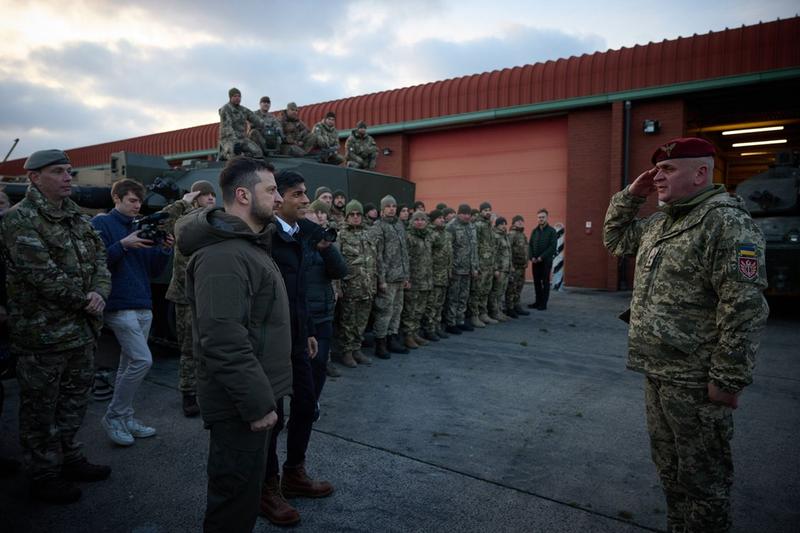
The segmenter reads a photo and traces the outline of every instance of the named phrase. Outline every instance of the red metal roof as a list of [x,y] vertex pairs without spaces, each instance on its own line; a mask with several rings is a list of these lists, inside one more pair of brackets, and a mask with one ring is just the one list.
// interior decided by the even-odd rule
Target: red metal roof
[[[643,45],[511,68],[304,106],[300,111],[300,117],[310,125],[321,119],[327,111],[334,110],[340,127],[348,128],[361,119],[372,125],[388,124],[484,110],[580,97],[800,66],[800,47],[796,44],[800,31],[800,17],[781,20]],[[68,150],[76,167],[106,163],[111,152],[125,150],[157,155],[163,155],[212,149],[217,145],[218,123],[199,126]],[[0,174],[21,174],[24,159],[0,163]]]

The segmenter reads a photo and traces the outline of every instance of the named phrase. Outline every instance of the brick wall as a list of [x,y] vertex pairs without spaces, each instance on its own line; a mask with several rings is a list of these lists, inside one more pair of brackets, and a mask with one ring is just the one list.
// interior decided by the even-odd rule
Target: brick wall
[[[378,146],[379,151],[376,171],[408,179],[408,143],[407,134],[399,134],[392,134],[375,136],[375,140]],[[391,152],[389,156],[383,155],[384,149],[388,148]]]

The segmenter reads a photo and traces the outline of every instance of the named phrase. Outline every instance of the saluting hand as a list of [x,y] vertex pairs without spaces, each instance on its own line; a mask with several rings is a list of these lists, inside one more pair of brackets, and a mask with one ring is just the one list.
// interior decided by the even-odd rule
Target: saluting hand
[[633,183],[631,183],[628,189],[629,193],[635,196],[646,197],[656,191],[656,188],[653,181],[659,170],[656,166],[639,175]]

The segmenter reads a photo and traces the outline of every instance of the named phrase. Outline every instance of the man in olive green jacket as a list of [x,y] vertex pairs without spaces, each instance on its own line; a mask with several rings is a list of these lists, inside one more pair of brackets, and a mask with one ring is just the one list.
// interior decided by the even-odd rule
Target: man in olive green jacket
[[237,157],[230,160],[219,177],[225,209],[208,209],[185,215],[176,225],[181,254],[191,256],[186,273],[186,295],[192,310],[194,352],[197,358],[198,400],[206,427],[210,429],[207,506],[203,531],[251,532],[258,516],[261,491],[266,465],[266,444],[270,429],[277,421],[276,400],[290,393],[292,380],[290,320],[287,293],[280,271],[270,255],[270,245],[275,227],[271,221],[274,202],[280,199],[270,165],[259,160]]

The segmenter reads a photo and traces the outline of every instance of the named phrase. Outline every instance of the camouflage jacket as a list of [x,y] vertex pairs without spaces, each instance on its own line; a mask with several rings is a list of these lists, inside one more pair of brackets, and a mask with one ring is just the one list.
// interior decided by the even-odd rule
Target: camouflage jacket
[[431,231],[432,237],[432,254],[433,286],[448,286],[453,263],[453,237],[451,233],[446,231],[444,226],[439,227],[433,227]]
[[76,348],[94,342],[102,326],[102,318],[85,313],[87,292],[96,292],[107,300],[111,290],[111,276],[106,264],[106,251],[102,241],[86,217],[72,200],[65,199],[60,209],[49,202],[36,187],[30,186],[24,199],[8,211],[0,224],[3,252],[7,265],[7,280],[8,309],[12,350],[23,353],[48,353]]
[[219,140],[220,144],[228,144],[233,143],[247,138],[247,123],[258,129],[263,129],[264,125],[260,117],[249,109],[242,105],[234,106],[229,102],[219,109],[220,120],[219,135]]
[[452,269],[454,274],[463,275],[469,275],[478,270],[477,239],[474,225],[468,222],[466,223],[462,222],[456,217],[451,220],[446,226],[446,230],[452,235],[453,258]]
[[283,144],[296,145],[304,148],[309,139],[310,131],[304,122],[298,118],[292,119],[287,116],[284,110],[280,115],[280,123],[283,134]]
[[345,144],[346,160],[357,163],[359,168],[367,169],[371,169],[375,168],[377,159],[378,149],[377,145],[373,137],[367,134],[363,137],[358,136],[354,129]]
[[511,271],[511,250],[508,235],[504,230],[497,228],[493,228],[493,234],[495,245],[495,271],[506,273]]
[[376,250],[368,230],[361,225],[355,226],[346,223],[344,228],[338,233],[337,244],[347,264],[347,275],[342,279],[341,287],[344,297],[351,300],[371,300],[376,293],[377,279]]
[[432,278],[433,274],[432,265],[432,244],[433,236],[431,231],[427,228],[421,230],[411,227],[407,233],[408,252],[410,268],[410,276],[411,290],[420,291],[432,290],[433,286]]
[[323,120],[314,125],[312,132],[312,136],[309,142],[312,148],[325,149],[330,149],[335,147],[338,152],[339,146],[338,133],[335,127],[330,127],[325,124]]
[[494,262],[495,242],[492,230],[491,224],[481,217],[474,223],[477,240],[477,249],[479,265],[479,270],[483,273],[495,270]]
[[281,123],[272,113],[268,112],[263,112],[259,109],[254,112],[262,121],[264,125],[262,131],[266,135],[266,130],[271,129],[277,134],[279,143],[283,136],[283,132],[282,128]]
[[745,209],[742,199],[728,195],[722,185],[704,190],[692,198],[667,206],[646,219],[634,218],[645,199],[631,195],[626,189],[613,196],[604,223],[604,244],[615,256],[636,255],[635,285],[632,298],[629,334],[628,367],[653,377],[688,386],[705,386],[710,380],[729,392],[738,391],[750,383],[761,331],[767,319],[768,309],[763,293],[767,285],[764,258],[765,241],[762,234]]
[[[177,304],[189,305],[190,303],[185,294],[185,277],[187,264],[190,258],[185,256],[181,253],[177,243],[177,235],[176,242],[173,248],[173,255],[172,276],[165,296],[167,300]],[[174,225],[180,218],[198,208],[192,204],[181,199],[165,207],[162,211],[171,216],[163,223],[164,230],[175,235]]]
[[372,234],[375,239],[377,255],[377,272],[379,284],[403,282],[409,280],[410,270],[405,226],[395,217],[389,218],[381,217],[371,228]]
[[517,269],[522,268],[527,268],[528,262],[528,242],[523,229],[517,229],[512,227],[509,232],[508,237],[511,249],[511,261],[513,268]]

